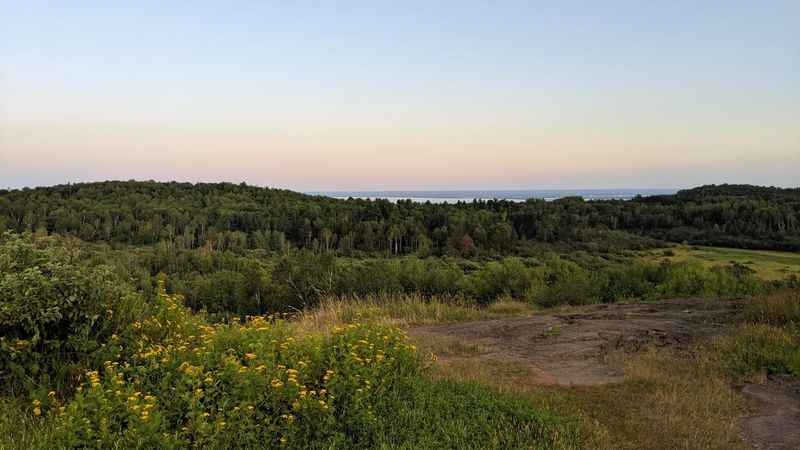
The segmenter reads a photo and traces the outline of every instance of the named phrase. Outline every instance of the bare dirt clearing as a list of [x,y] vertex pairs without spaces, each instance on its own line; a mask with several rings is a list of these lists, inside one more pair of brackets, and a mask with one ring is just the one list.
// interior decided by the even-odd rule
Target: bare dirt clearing
[[[490,377],[495,374],[529,385],[583,386],[588,388],[625,381],[625,373],[616,355],[635,352],[648,346],[667,347],[689,352],[691,343],[721,334],[741,316],[743,301],[680,299],[652,303],[593,305],[572,313],[538,315],[528,317],[486,320],[412,328],[410,333],[420,344],[436,353],[439,361],[443,367],[485,366]],[[741,437],[759,450],[800,449],[800,380],[771,379],[764,383],[743,386],[742,392],[751,405],[751,414],[740,420]],[[652,448],[661,448],[656,442]]]
[[653,303],[593,305],[578,313],[543,315],[520,318],[501,319],[422,327],[411,329],[411,335],[425,342],[432,342],[441,337],[462,346],[469,346],[471,351],[438,352],[440,360],[445,364],[463,358],[484,362],[512,360],[528,368],[531,384],[592,385],[621,381],[625,375],[621,369],[610,362],[609,356],[616,351],[635,351],[647,345],[684,347],[698,339],[721,333],[741,310],[741,302],[686,299]]

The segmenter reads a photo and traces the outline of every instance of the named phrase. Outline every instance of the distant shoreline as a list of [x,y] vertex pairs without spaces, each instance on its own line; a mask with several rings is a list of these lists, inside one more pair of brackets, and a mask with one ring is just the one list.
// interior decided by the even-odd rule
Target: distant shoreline
[[637,196],[669,195],[676,193],[679,189],[552,189],[548,190],[455,190],[451,191],[437,190],[415,191],[321,191],[305,192],[310,195],[325,196],[340,199],[354,198],[363,199],[384,199],[394,202],[401,200],[410,200],[422,203],[429,201],[433,203],[443,203],[470,202],[474,200],[504,200],[520,202],[533,198],[550,201],[566,197],[581,197],[586,200],[629,200]]

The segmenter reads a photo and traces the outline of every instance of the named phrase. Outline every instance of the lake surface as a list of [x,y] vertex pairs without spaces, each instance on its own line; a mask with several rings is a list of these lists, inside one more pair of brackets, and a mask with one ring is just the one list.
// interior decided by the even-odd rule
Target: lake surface
[[343,199],[351,198],[372,199],[386,199],[394,202],[407,199],[419,202],[443,203],[468,202],[475,200],[481,200],[500,199],[520,202],[530,198],[536,198],[550,201],[565,197],[578,196],[588,200],[628,200],[638,195],[645,196],[674,194],[677,189],[556,189],[554,190],[480,190],[428,191],[329,191],[307,192],[312,195],[320,195]]

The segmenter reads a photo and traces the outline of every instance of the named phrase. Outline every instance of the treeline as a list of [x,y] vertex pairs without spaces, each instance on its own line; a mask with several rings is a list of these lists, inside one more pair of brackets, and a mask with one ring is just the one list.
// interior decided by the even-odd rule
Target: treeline
[[441,204],[352,199],[344,200],[305,195],[290,191],[226,183],[206,184],[117,181],[0,191],[0,230],[39,231],[75,236],[86,241],[102,241],[117,245],[152,245],[163,241],[181,250],[203,248],[241,253],[254,249],[286,254],[291,248],[347,256],[386,255],[446,255],[470,258],[491,255],[524,255],[531,245],[539,243],[563,243],[619,248],[643,248],[655,246],[653,239],[748,248],[800,250],[800,189],[785,189],[740,185],[705,186],[665,196],[641,197],[628,201],[586,201],[576,197],[550,201],[531,199],[521,203],[497,200]]
[[5,249],[45,246],[71,255],[72,260],[81,261],[91,267],[105,267],[104,271],[132,289],[152,299],[158,279],[165,279],[168,292],[184,295],[188,307],[222,317],[253,315],[277,312],[294,312],[315,307],[328,298],[378,297],[387,298],[411,296],[461,304],[485,305],[504,298],[537,304],[543,307],[611,302],[627,299],[651,299],[692,296],[717,297],[748,296],[770,291],[778,287],[798,285],[795,278],[773,283],[760,280],[749,267],[738,264],[709,268],[699,264],[646,261],[635,258],[605,259],[579,253],[562,255],[547,253],[534,257],[505,257],[497,260],[479,261],[460,258],[421,258],[414,256],[391,258],[349,258],[307,251],[296,251],[267,259],[256,251],[241,255],[229,251],[171,250],[163,244],[147,248],[112,250],[74,239],[55,236],[37,237],[31,234],[19,235],[7,232],[0,241]]

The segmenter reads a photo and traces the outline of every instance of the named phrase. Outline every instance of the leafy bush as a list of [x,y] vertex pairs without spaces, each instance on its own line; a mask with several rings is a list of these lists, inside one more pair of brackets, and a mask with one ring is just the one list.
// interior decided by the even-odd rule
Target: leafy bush
[[732,262],[731,264],[719,267],[715,267],[711,269],[711,280],[705,291],[706,295],[710,295],[720,297],[733,297],[750,296],[762,293],[766,290],[763,282],[756,277],[755,271],[740,263]]
[[536,273],[528,267],[518,258],[506,258],[500,261],[492,261],[470,275],[467,280],[468,290],[472,297],[482,304],[487,304],[502,296],[509,296],[513,298],[521,298],[531,290],[538,277]]
[[708,292],[706,288],[710,285],[710,270],[697,263],[681,262],[677,263],[664,263],[663,266],[666,272],[663,283],[658,284],[656,296],[661,298],[668,297],[684,297],[701,296]]
[[599,289],[599,296],[601,300],[606,303],[610,303],[615,302],[621,299],[647,298],[652,295],[659,281],[663,281],[659,275],[660,267],[650,264],[638,263],[628,265],[613,267],[601,273],[598,279],[600,284]]
[[660,298],[691,296],[716,297],[720,298],[750,296],[767,292],[769,288],[767,284],[756,277],[755,272],[742,264],[734,263],[727,266],[721,266],[709,268],[694,262],[679,262],[677,263],[662,263],[661,281],[656,287],[652,296]]
[[285,309],[287,305],[295,309],[299,309],[316,306],[323,297],[333,294],[335,289],[336,261],[331,254],[318,255],[308,252],[302,252],[292,257],[286,256],[281,258],[273,269],[272,276],[275,286],[274,294],[278,303],[276,307]]
[[94,366],[114,352],[114,348],[107,346],[110,339],[141,313],[143,306],[141,298],[126,289],[107,266],[88,267],[82,263],[84,257],[79,251],[52,238],[36,240],[31,234],[19,235],[5,233],[0,244],[0,387],[7,391],[32,391],[46,385],[63,390],[68,389],[81,368]]
[[538,304],[545,307],[551,307],[561,305],[580,305],[593,303],[597,301],[596,285],[588,273],[577,272],[570,278],[559,279],[545,289],[537,300]]

